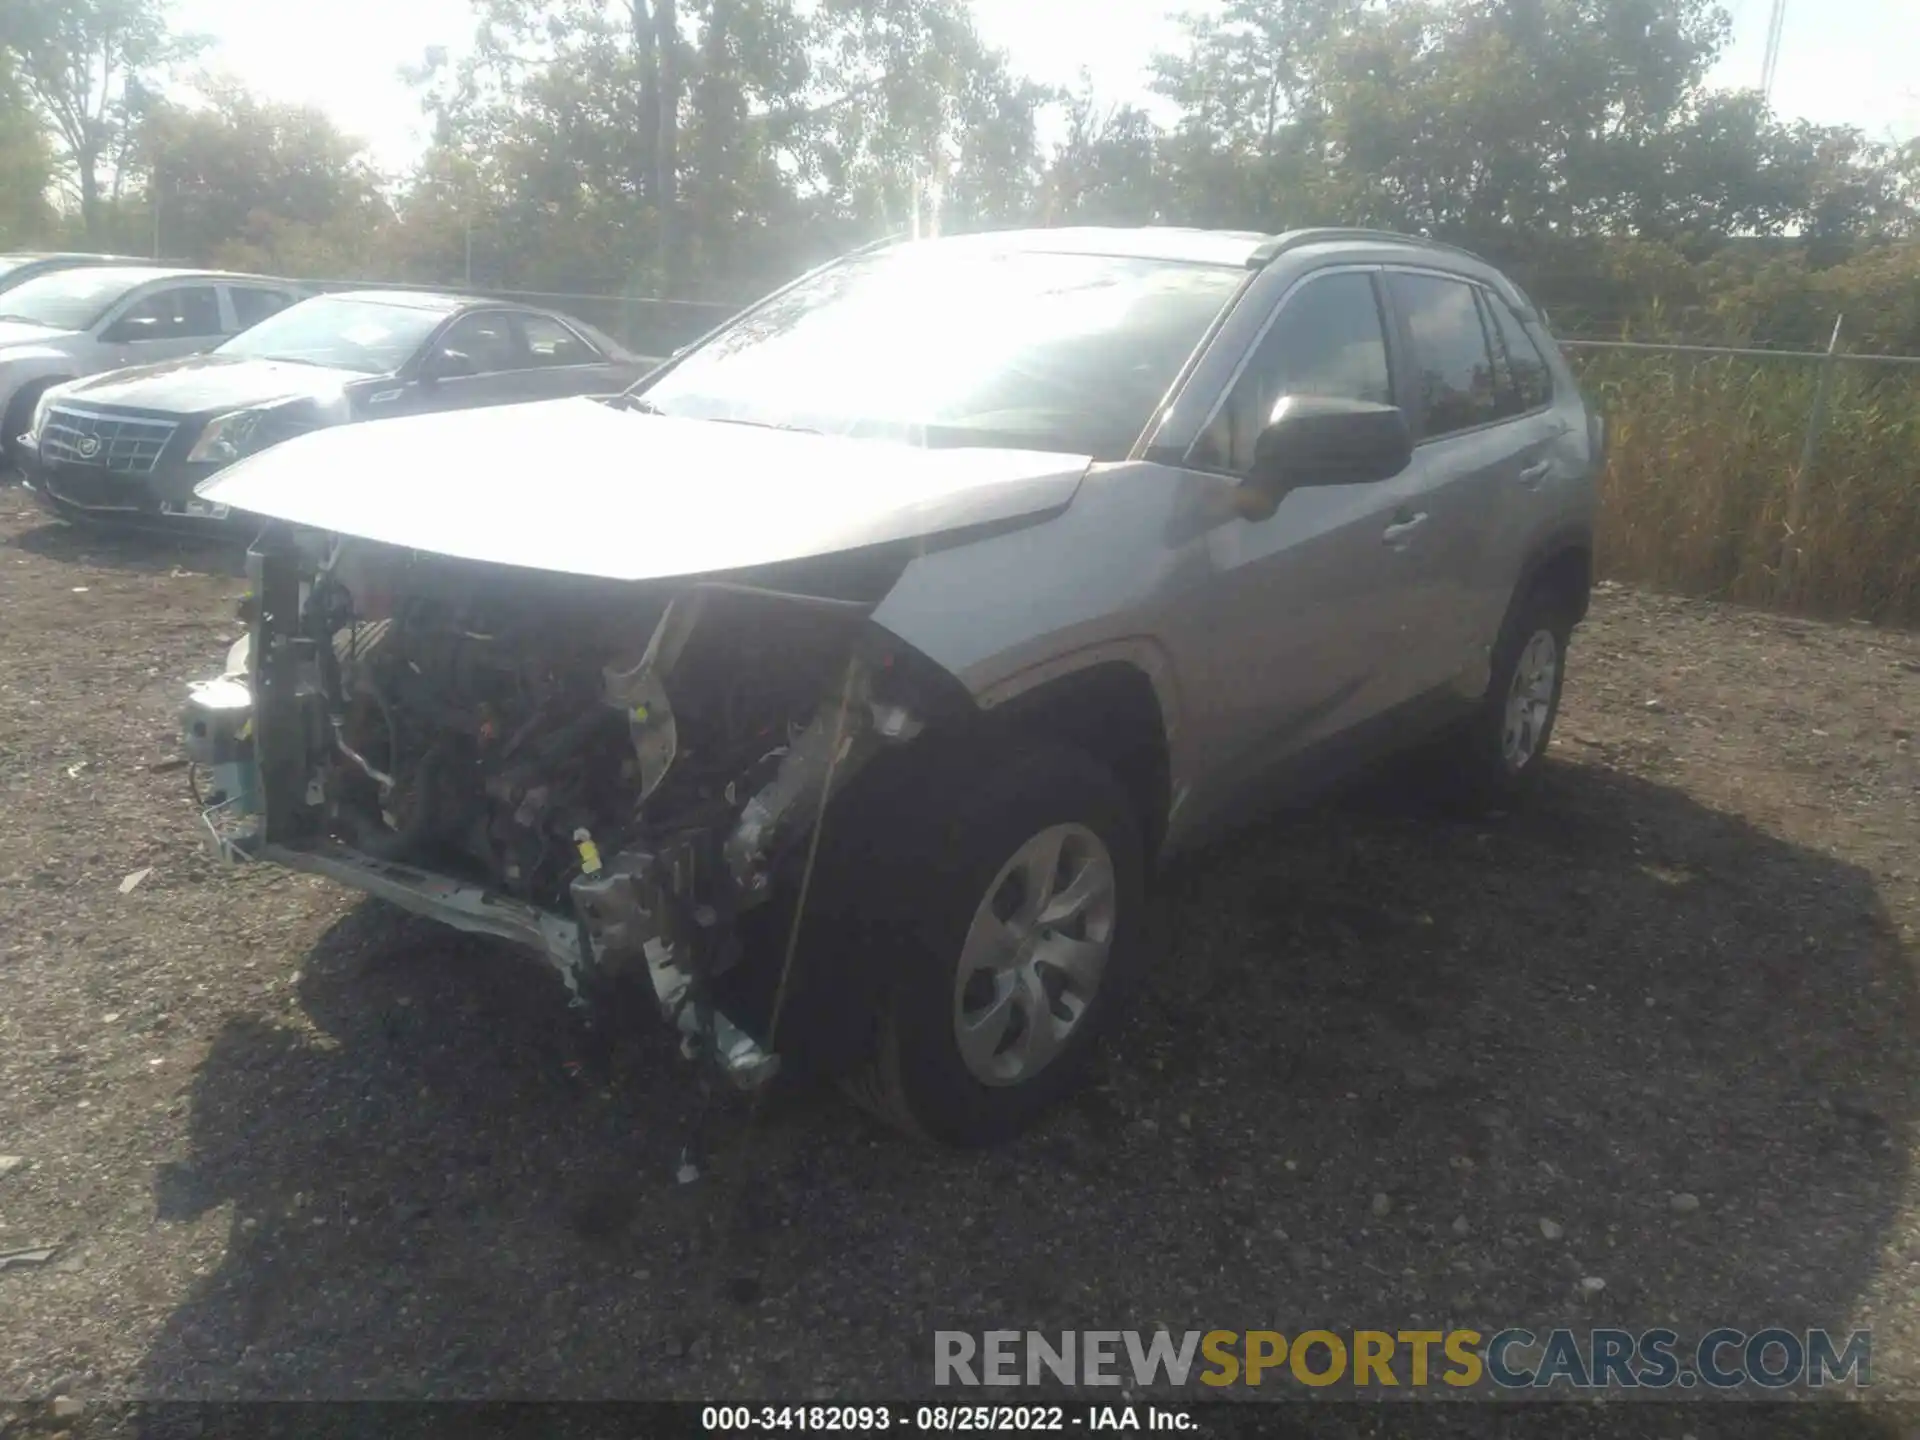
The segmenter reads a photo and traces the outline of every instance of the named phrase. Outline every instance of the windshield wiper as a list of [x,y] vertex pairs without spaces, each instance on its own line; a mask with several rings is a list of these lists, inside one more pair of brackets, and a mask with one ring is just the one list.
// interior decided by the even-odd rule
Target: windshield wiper
[[714,423],[722,423],[798,433],[819,435],[823,432],[811,427],[775,422],[734,417],[707,417]]
[[37,326],[41,328],[59,328],[53,326],[49,326],[46,322],[34,319],[30,317],[14,314],[0,314],[0,322],[24,323]]
[[613,408],[634,413],[660,416],[666,414],[657,405],[641,396],[635,395],[629,392],[622,392],[606,399],[604,403]]

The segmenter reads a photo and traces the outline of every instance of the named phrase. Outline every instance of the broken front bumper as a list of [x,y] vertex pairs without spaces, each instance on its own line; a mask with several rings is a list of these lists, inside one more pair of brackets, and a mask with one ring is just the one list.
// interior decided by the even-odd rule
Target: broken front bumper
[[[583,919],[542,909],[470,882],[370,856],[339,845],[289,846],[264,839],[260,778],[254,751],[250,692],[245,678],[233,673],[191,687],[184,726],[188,759],[212,776],[212,789],[202,795],[201,822],[213,849],[228,863],[264,862],[327,878],[462,932],[492,937],[543,957],[559,974],[575,1004],[584,1004],[579,979],[600,955]],[[636,942],[664,1017],[675,1026],[689,1059],[708,1053],[731,1082],[743,1089],[757,1088],[775,1076],[780,1060],[724,1015],[699,1002],[693,976],[676,963],[675,950],[660,937],[631,935]],[[629,924],[651,912],[634,888],[642,878],[630,872],[608,877],[628,888],[622,919]]]

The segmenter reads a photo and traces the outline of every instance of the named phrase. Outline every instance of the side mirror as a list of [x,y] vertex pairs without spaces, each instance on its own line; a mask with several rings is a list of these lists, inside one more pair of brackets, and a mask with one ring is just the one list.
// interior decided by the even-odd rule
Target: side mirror
[[1411,464],[1413,440],[1404,413],[1398,407],[1351,399],[1289,395],[1278,400],[1268,422],[1256,439],[1253,463],[1242,489],[1246,499],[1241,508],[1253,519],[1271,515],[1288,493],[1300,488],[1371,483],[1391,478]]

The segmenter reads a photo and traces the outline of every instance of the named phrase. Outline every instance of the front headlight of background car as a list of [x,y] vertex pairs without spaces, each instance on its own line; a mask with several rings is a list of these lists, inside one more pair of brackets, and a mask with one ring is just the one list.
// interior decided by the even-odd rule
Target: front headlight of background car
[[263,417],[263,411],[252,409],[233,412],[215,418],[207,424],[188,456],[189,462],[230,463],[245,454]]

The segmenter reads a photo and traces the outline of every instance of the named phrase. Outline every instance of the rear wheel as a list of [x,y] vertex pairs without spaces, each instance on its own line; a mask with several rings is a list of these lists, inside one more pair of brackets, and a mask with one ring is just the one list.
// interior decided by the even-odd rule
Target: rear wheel
[[945,785],[927,812],[936,818],[897,876],[908,915],[884,990],[876,1056],[847,1086],[854,1099],[904,1130],[947,1143],[978,1146],[1010,1138],[1082,1081],[1093,1050],[1119,1010],[1138,962],[1145,904],[1144,847],[1127,796],[1115,778],[1079,751],[1036,744],[1000,755],[960,783]]
[[1521,596],[1511,609],[1493,652],[1490,685],[1475,713],[1449,738],[1441,753],[1440,777],[1446,788],[1463,798],[1482,803],[1509,803],[1521,797],[1535,781],[1555,724],[1563,687],[1572,622],[1562,598],[1548,587],[1537,587]]

